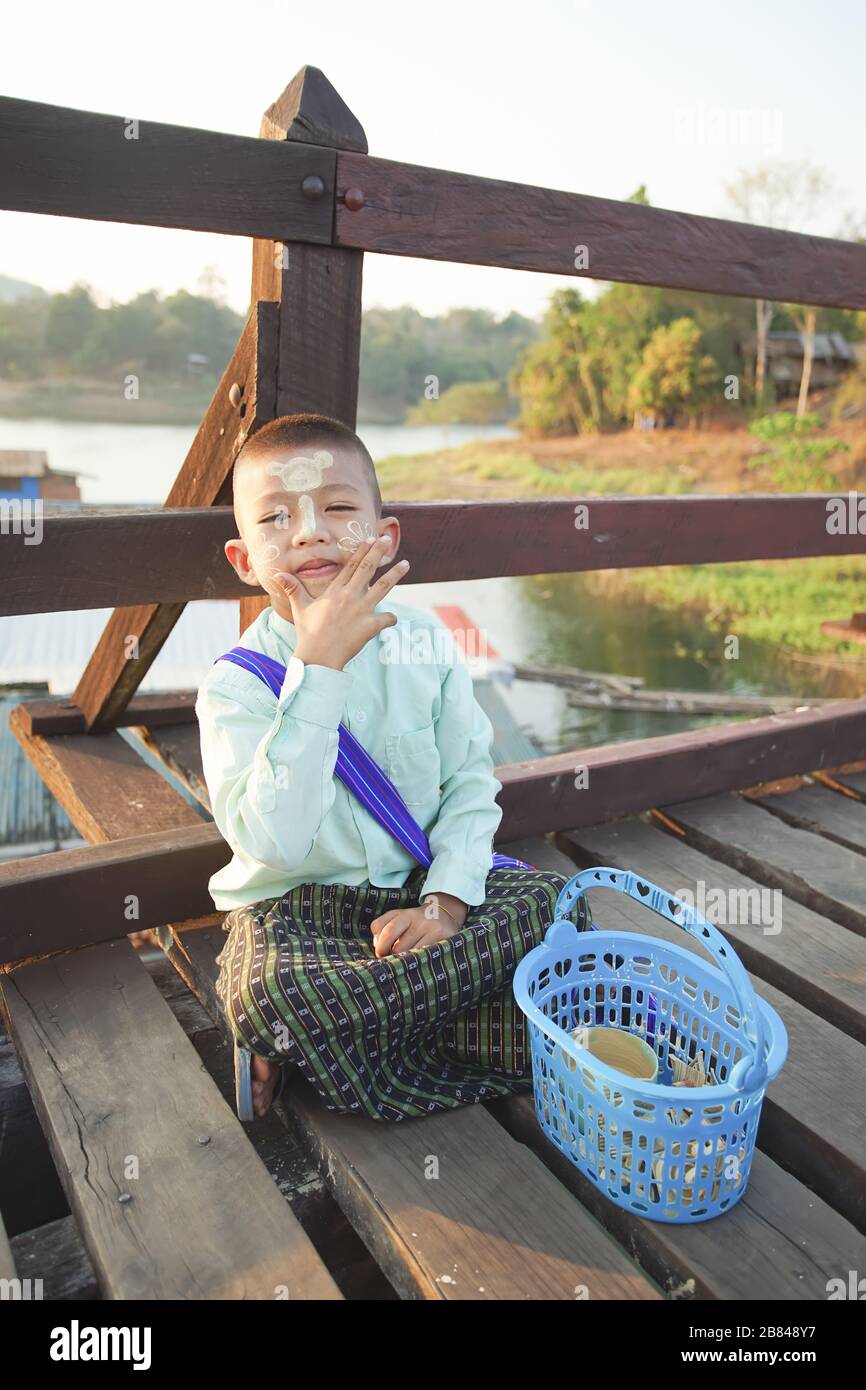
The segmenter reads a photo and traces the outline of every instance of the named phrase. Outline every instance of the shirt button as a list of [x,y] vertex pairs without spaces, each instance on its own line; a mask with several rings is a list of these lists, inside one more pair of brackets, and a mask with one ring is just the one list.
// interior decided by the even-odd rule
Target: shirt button
[[358,723],[364,723],[367,718],[366,712],[362,709],[357,709],[355,712],[355,718]]

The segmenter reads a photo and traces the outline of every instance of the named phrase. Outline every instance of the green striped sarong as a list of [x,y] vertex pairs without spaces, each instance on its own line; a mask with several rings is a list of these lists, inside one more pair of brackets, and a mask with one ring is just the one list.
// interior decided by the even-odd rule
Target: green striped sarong
[[[428,870],[419,864],[401,888],[305,883],[277,898],[229,911],[222,926],[229,936],[217,960],[220,970],[216,988],[235,1038],[253,1053],[297,1067],[330,1110],[395,1121],[510,1094],[531,1087],[531,1061],[525,1017],[514,999],[511,982],[518,960],[543,941],[566,877],[552,871],[496,867],[487,875],[485,903],[470,909],[462,930],[438,944],[376,959],[369,923],[390,909],[415,905]],[[589,930],[591,915],[585,895],[571,911],[578,930]]]

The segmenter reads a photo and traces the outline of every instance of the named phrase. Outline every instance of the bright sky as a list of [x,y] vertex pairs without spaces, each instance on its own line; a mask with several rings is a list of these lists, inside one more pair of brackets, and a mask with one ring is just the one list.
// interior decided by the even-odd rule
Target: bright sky
[[[643,182],[655,206],[736,218],[724,197],[724,182],[768,159],[803,160],[822,166],[837,182],[832,208],[807,230],[834,235],[844,209],[866,217],[862,66],[866,21],[862,0],[735,0],[531,0],[413,0],[329,0],[326,5],[214,0],[207,4],[157,0],[131,5],[105,0],[45,0],[4,9],[0,93],[54,104],[254,136],[262,113],[305,63],[320,67],[364,126],[372,155],[612,198],[626,198]],[[194,291],[208,266],[225,278],[227,303],[245,313],[249,299],[250,243],[242,238],[0,212],[0,272],[59,291],[86,280],[104,305],[148,289]],[[463,304],[540,315],[554,287],[581,282],[547,275],[366,255],[363,306],[412,304],[427,314]]]

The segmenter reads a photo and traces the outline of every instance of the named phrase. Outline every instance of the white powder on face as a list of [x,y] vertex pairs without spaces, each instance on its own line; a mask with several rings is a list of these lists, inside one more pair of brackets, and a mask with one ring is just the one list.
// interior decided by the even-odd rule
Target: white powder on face
[[273,462],[266,467],[266,474],[278,477],[285,490],[304,494],[299,499],[301,519],[300,537],[308,537],[315,533],[315,512],[312,500],[307,491],[321,486],[324,470],[333,466],[333,454],[328,450],[315,451],[312,457],[301,455],[294,456],[286,461]]
[[301,519],[301,529],[300,534],[305,537],[315,534],[315,513],[312,499],[306,494],[302,494],[299,500]]
[[285,461],[273,462],[267,466],[266,472],[279,478],[286,491],[305,492],[321,486],[323,471],[333,465],[333,455],[327,450],[315,452],[312,457],[300,455]]
[[279,557],[279,547],[270,540],[266,531],[259,529],[254,542],[254,548],[257,554],[257,562],[264,566],[273,567],[270,563]]
[[365,540],[370,541],[376,539],[374,530],[369,521],[365,519],[363,523],[353,519],[348,524],[347,534],[339,538],[337,543],[340,548],[349,550],[353,553],[357,550],[359,545]]

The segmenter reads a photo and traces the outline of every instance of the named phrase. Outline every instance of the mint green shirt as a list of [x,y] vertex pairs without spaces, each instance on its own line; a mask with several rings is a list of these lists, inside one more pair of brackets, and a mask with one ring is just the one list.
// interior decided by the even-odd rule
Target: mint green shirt
[[279,698],[255,675],[227,660],[213,663],[199,689],[196,703],[204,774],[215,822],[232,852],[232,860],[210,878],[209,889],[217,910],[227,910],[282,895],[303,882],[362,884],[399,888],[418,863],[335,776],[339,725],[342,721],[394,783],[427,836],[433,858],[420,894],[440,890],[474,906],[483,902],[501,810],[495,799],[502,785],[493,775],[492,725],[475,698],[469,672],[448,628],[431,613],[385,600],[375,610],[394,612],[399,622],[375,636],[340,670],[303,662],[294,656],[295,626],[268,606],[241,636],[238,643],[279,660],[288,669]]

